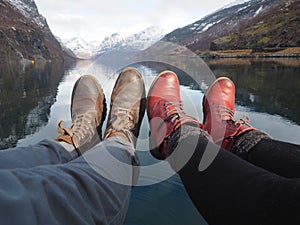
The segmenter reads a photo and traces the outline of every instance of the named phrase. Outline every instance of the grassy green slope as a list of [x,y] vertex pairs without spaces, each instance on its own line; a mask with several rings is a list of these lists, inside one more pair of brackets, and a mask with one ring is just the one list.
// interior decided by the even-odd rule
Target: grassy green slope
[[278,7],[274,7],[266,12],[261,14],[245,23],[240,25],[239,29],[235,32],[214,40],[211,45],[211,50],[243,49],[255,49],[258,51],[261,49],[270,48],[279,49],[277,48],[296,47],[300,47],[300,1],[296,0],[285,0]]

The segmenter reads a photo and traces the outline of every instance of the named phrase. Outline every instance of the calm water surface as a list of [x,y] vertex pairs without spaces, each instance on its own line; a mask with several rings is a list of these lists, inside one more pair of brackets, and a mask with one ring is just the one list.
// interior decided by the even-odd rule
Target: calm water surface
[[[114,69],[100,64],[83,61],[66,69],[63,65],[58,64],[32,65],[22,66],[13,64],[0,66],[0,148],[5,148],[33,144],[44,138],[54,139],[57,135],[56,130],[58,122],[63,119],[67,125],[71,124],[70,117],[70,97],[74,83],[82,74],[92,74],[97,78],[104,88],[108,103],[118,72]],[[274,138],[300,144],[300,71],[299,60],[263,61],[236,60],[208,61],[209,67],[216,76],[228,76],[236,83],[236,112],[237,118],[247,114],[251,119],[251,123],[256,127],[267,132]],[[176,175],[171,176],[172,172],[168,165],[163,164],[146,171],[141,171],[139,183],[156,183],[157,174],[164,174],[167,180],[152,185],[133,187],[131,202],[125,224],[191,224],[206,224],[193,205],[186,193],[178,176]],[[176,70],[181,83],[181,91],[186,111],[202,120],[202,98],[205,91],[214,78],[209,79],[199,72],[199,77],[203,76],[198,83],[182,71],[162,64],[146,63],[133,65],[141,71],[144,77],[146,88],[148,90],[154,77],[165,68]],[[147,151],[149,126],[145,115],[137,148],[142,165],[148,165],[158,163]]]

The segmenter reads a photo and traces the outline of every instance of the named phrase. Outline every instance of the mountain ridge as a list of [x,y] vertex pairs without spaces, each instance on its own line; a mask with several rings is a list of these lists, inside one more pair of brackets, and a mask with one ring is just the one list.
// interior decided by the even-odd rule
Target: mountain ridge
[[[268,45],[267,38],[261,40],[262,45],[257,45],[258,38],[265,34],[257,32],[256,34],[252,35],[250,27],[257,25],[258,18],[265,17],[265,26],[271,25],[271,19],[268,19],[266,15],[270,16],[271,13],[273,18],[282,18],[281,13],[276,12],[276,8],[281,8],[286,4],[293,6],[288,8],[289,12],[294,12],[292,16],[287,13],[288,17],[285,18],[286,21],[293,20],[292,17],[300,13],[298,10],[299,6],[299,1],[287,0],[251,0],[249,1],[236,2],[239,4],[226,6],[215,12],[208,15],[197,21],[182,28],[179,28],[166,35],[163,40],[173,42],[186,47],[195,52],[200,52],[204,51],[217,50],[248,49],[253,49],[270,47],[272,45]],[[280,42],[280,39],[290,44],[283,46],[273,44],[272,46],[283,47],[299,47],[300,45],[297,36],[291,37],[286,35],[282,35],[274,41]],[[299,17],[296,16],[294,28],[299,33]],[[248,35],[243,35],[245,26],[249,27]],[[239,33],[241,37],[230,37],[234,34],[238,36]],[[228,44],[228,40],[232,40],[236,40],[231,42],[231,45]],[[247,42],[247,41],[251,35],[252,41]],[[243,40],[247,43],[242,44]],[[280,27],[283,29],[286,27],[282,26]],[[272,39],[275,37],[270,37],[268,38]]]
[[245,48],[257,51],[266,51],[266,49],[275,49],[282,50],[288,47],[300,47],[300,39],[294,37],[299,37],[300,33],[300,17],[299,19],[300,11],[300,6],[299,1],[286,1],[275,6],[272,6],[269,10],[259,14],[252,20],[241,25],[237,31],[214,40],[211,46],[211,50],[238,49]]
[[91,43],[87,41],[80,37],[76,37],[66,40],[62,40],[64,46],[72,51],[78,58],[83,59],[87,59],[96,58],[104,54],[106,54],[112,51],[126,51],[133,52],[140,51],[144,50],[163,38],[164,34],[164,31],[158,27],[151,26],[141,31],[128,36],[124,36],[118,33],[114,33],[111,35],[106,37],[97,45]]

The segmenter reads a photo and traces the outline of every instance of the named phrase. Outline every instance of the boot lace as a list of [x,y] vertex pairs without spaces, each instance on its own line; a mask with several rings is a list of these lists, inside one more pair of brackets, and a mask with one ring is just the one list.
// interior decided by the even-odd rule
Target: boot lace
[[166,120],[170,119],[173,124],[176,120],[178,120],[182,119],[185,115],[185,112],[183,108],[183,104],[182,101],[178,101],[180,102],[165,102],[164,105],[166,113],[166,117],[163,119]]
[[94,121],[93,121],[96,115],[97,111],[95,110],[90,110],[83,114],[79,114],[74,116],[72,129],[74,130],[74,134],[79,136],[82,139],[86,138],[89,140],[91,140],[95,133],[96,129]]
[[63,120],[59,122],[58,128],[58,132],[63,135],[69,135],[70,137],[77,136],[81,142],[84,140],[89,141],[87,140],[91,140],[94,135],[96,129],[95,124],[93,121],[97,112],[95,111],[97,110],[90,110],[83,114],[76,114],[73,116],[71,128],[63,128],[64,121]]
[[221,105],[217,105],[217,111],[220,118],[222,118],[223,121],[230,121],[236,126],[244,124],[245,125],[251,126],[250,123],[250,118],[248,116],[244,115],[243,116],[241,119],[237,120],[234,119],[234,112],[230,109],[226,107]]
[[118,130],[126,129],[130,129],[134,128],[135,120],[134,121],[135,116],[132,113],[132,112],[131,108],[116,107],[116,108],[112,114],[113,115],[115,115],[115,120],[113,123],[115,129]]
[[132,142],[133,142],[134,138],[133,133],[129,130],[132,129],[133,129],[135,125],[135,116],[131,113],[133,113],[131,109],[130,108],[116,107],[114,111],[111,112],[112,118],[112,123],[110,124],[110,128],[107,129],[105,133],[105,137],[112,135],[110,134],[116,131],[121,132],[126,135],[128,139]]

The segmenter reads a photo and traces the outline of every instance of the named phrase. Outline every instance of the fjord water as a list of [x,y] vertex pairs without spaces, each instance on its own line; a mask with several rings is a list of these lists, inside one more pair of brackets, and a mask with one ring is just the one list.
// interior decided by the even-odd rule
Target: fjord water
[[[92,62],[82,61],[70,67],[66,68],[59,64],[23,65],[12,64],[0,66],[0,149],[18,146],[24,146],[35,143],[43,139],[54,139],[57,135],[56,130],[58,122],[63,119],[67,126],[71,124],[70,117],[70,98],[73,86],[76,81],[83,74],[93,74],[103,86],[108,102],[116,79],[118,75],[118,71],[109,67]],[[228,76],[236,83],[236,114],[238,118],[248,114],[253,125],[258,128],[267,132],[274,138],[294,143],[300,144],[300,65],[299,60],[215,60],[206,62],[215,76]],[[130,204],[125,223],[129,225],[136,224],[206,224],[195,208],[184,189],[179,177],[173,174],[167,164],[161,164],[148,153],[148,138],[149,128],[146,114],[142,126],[137,148],[139,157],[142,165],[154,165],[149,169],[141,170],[138,186],[133,188]],[[146,90],[148,90],[155,76],[165,68],[177,71],[181,84],[181,91],[186,111],[202,120],[202,100],[203,94],[209,85],[209,79],[203,78],[200,83],[196,83],[191,77],[177,68],[155,63],[142,63],[133,65],[140,70],[145,80]],[[202,76],[201,71],[198,76]]]

